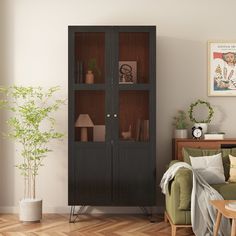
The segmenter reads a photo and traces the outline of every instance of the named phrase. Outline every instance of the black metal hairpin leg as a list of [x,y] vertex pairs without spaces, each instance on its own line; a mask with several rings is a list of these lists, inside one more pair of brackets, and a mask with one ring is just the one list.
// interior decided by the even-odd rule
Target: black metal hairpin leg
[[72,221],[72,216],[74,216],[74,214],[75,206],[71,206],[70,212],[69,223],[74,223],[74,221]]
[[71,206],[70,212],[69,223],[75,223],[80,214],[82,213],[85,207],[86,206],[81,206],[77,212],[75,214],[75,206]]
[[141,206],[140,208],[144,214],[149,220],[151,223],[155,223],[156,221],[153,216],[153,210],[151,206],[150,213],[146,207]]

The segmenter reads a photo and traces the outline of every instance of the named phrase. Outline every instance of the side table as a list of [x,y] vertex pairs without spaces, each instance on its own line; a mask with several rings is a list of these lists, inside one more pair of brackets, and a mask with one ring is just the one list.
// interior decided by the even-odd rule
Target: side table
[[232,211],[225,208],[225,205],[229,203],[236,202],[235,200],[213,200],[209,202],[216,208],[217,212],[217,216],[216,223],[214,229],[214,236],[218,236],[218,232],[221,220],[222,215],[227,218],[232,220],[231,236],[236,236],[236,211]]

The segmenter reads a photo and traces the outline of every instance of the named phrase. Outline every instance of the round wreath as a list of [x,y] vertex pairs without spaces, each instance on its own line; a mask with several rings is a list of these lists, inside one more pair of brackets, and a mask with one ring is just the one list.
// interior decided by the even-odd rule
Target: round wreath
[[[190,120],[195,123],[210,123],[211,120],[213,116],[214,112],[214,111],[209,102],[204,101],[199,99],[200,100],[198,100],[190,105],[189,112],[188,110]],[[201,105],[199,104],[203,104],[207,106],[208,110],[208,115],[207,119],[201,121],[197,121],[194,117],[193,115],[193,111],[196,106]]]

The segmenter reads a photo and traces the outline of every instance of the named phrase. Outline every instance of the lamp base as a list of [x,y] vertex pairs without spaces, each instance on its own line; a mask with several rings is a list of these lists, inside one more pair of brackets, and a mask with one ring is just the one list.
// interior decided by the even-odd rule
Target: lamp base
[[88,136],[87,127],[81,127],[81,142],[87,142],[88,140]]

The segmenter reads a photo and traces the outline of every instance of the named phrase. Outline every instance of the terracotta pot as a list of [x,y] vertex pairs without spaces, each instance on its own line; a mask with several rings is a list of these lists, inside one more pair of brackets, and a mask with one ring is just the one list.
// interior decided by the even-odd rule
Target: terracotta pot
[[92,71],[90,70],[89,69],[86,75],[85,83],[88,84],[93,84],[94,82],[94,75]]

